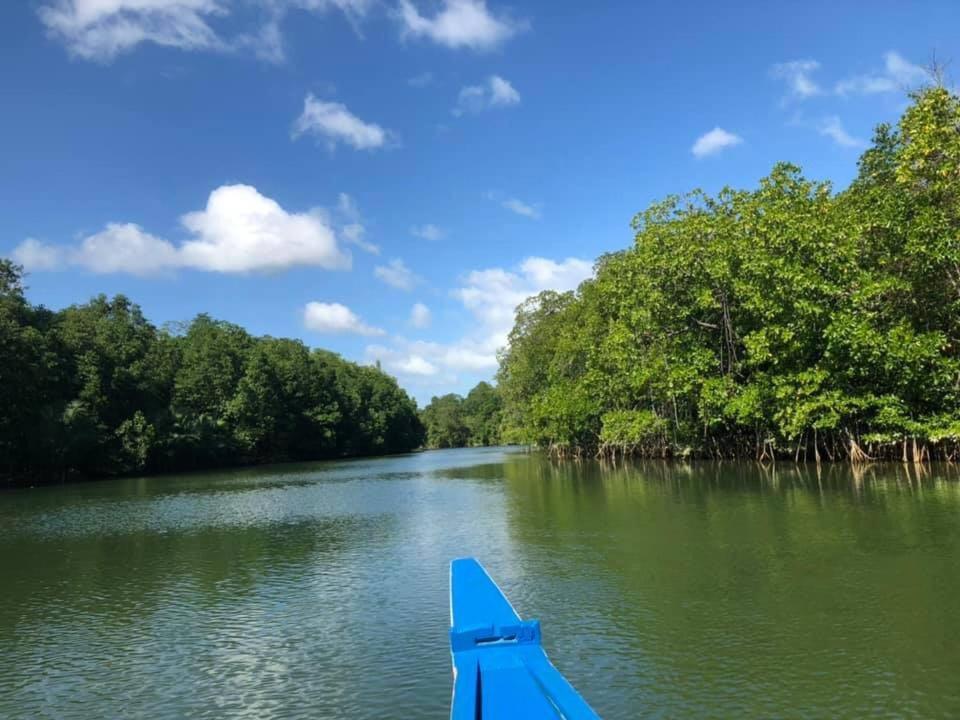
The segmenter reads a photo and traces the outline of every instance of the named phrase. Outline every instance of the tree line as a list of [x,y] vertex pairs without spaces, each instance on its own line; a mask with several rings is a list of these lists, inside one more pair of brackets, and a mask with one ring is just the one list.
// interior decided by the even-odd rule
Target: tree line
[[500,431],[502,402],[498,389],[486,382],[480,382],[464,397],[454,393],[434,398],[419,414],[426,431],[426,446],[430,448],[447,448],[477,446],[490,446],[500,444],[501,438]]
[[829,183],[807,179],[798,167],[781,162],[752,190],[725,188],[713,196],[698,190],[658,202],[633,218],[633,246],[598,258],[594,276],[572,293],[544,292],[520,306],[498,373],[505,439],[541,445],[561,454],[783,458],[799,460],[892,459],[915,462],[955,458],[960,447],[960,99],[942,86],[920,89],[896,125],[880,125],[859,163],[856,179],[839,193]]
[[160,330],[146,320],[139,307],[124,296],[102,296],[56,312],[29,303],[24,296],[22,267],[0,258],[0,481],[43,481],[144,472],[159,472],[267,462],[406,452],[422,445],[425,435],[416,404],[394,380],[377,368],[357,365],[324,350],[311,350],[298,340],[252,336],[240,327],[202,315],[182,326]]

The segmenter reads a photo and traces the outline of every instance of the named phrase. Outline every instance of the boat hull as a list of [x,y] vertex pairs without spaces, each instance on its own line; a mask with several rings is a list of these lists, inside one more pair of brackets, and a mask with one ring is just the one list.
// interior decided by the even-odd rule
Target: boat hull
[[599,720],[597,715],[551,663],[542,647],[539,620],[523,621],[480,563],[471,557],[452,561],[450,578],[451,618],[450,640],[454,672],[454,683],[450,720],[467,720],[521,718],[565,718],[569,720]]

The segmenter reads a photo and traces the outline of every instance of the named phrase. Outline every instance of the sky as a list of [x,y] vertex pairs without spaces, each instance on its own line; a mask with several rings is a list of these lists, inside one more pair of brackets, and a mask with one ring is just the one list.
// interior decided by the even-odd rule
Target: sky
[[421,403],[492,378],[518,303],[543,289],[570,290],[589,277],[596,257],[631,245],[630,218],[667,194],[755,185],[780,160],[795,162],[811,177],[846,186],[876,123],[895,121],[934,56],[948,66],[957,53],[960,4],[952,1],[772,2],[504,2],[476,0],[7,0],[0,8],[0,252],[25,266],[30,301],[58,309],[103,293],[129,295],[156,325],[189,320],[200,312],[244,326],[253,334],[298,338],[361,363],[379,362]]

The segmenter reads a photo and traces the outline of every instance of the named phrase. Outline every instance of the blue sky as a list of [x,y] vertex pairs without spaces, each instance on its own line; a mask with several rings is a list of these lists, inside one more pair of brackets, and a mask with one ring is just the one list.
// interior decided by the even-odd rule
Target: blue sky
[[295,337],[364,363],[379,359],[419,401],[490,378],[516,302],[543,288],[574,288],[599,254],[631,244],[630,218],[657,198],[698,187],[752,186],[780,159],[798,163],[808,175],[846,185],[874,124],[895,119],[934,53],[948,62],[956,53],[960,6],[954,2],[520,3],[444,0],[37,0],[0,6],[0,92],[0,252],[27,265],[30,299],[57,309],[101,293],[130,295],[156,324],[189,319],[201,311],[243,325],[255,334]]

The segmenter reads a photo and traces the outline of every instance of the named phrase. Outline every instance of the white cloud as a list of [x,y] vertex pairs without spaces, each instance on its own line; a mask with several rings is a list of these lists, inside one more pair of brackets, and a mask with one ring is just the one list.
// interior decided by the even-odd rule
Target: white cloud
[[330,8],[334,8],[341,11],[350,19],[356,21],[361,19],[366,15],[370,8],[376,4],[376,0],[287,0],[287,5],[307,10],[320,11],[324,11]]
[[843,126],[841,120],[836,116],[831,116],[824,119],[818,127],[819,134],[829,137],[837,144],[843,147],[854,148],[866,147],[866,142],[849,134]]
[[457,382],[459,373],[488,376],[497,368],[496,351],[506,344],[507,337],[513,325],[515,308],[527,298],[546,289],[561,291],[572,290],[592,274],[592,263],[574,257],[559,261],[538,257],[530,257],[514,270],[492,268],[469,273],[453,295],[473,317],[469,333],[450,343],[411,341],[402,337],[394,338],[392,346],[374,345],[368,347],[365,354],[370,361],[379,360],[387,370],[416,383],[421,382],[423,373],[412,372],[420,357],[436,370],[431,375],[430,388],[435,389],[440,383],[448,386]]
[[341,229],[341,233],[346,240],[367,252],[374,255],[379,255],[381,251],[378,245],[364,239],[366,231],[365,227],[359,223],[351,223],[346,225]]
[[102,231],[85,237],[77,247],[44,245],[28,239],[16,250],[25,258],[30,259],[36,269],[51,269],[55,261],[83,267],[98,273],[124,272],[140,275],[155,274],[180,268],[229,273],[282,270],[298,266],[309,266],[330,269],[348,269],[351,265],[351,256],[339,247],[336,233],[323,211],[316,209],[303,213],[291,213],[250,185],[225,185],[211,191],[205,209],[186,214],[180,220],[190,236],[178,245],[149,233],[135,223],[108,223]]
[[497,75],[491,75],[484,85],[476,85],[463,87],[459,92],[457,103],[452,112],[456,117],[468,113],[478,113],[489,108],[504,107],[519,104],[521,98],[519,94],[509,81]]
[[84,238],[79,248],[72,256],[72,262],[96,273],[110,273],[123,272],[139,275],[149,275],[170,270],[179,266],[182,262],[177,250],[172,243],[147,233],[138,225],[131,223],[109,223],[103,231]]
[[496,268],[469,273],[463,286],[454,294],[485,328],[493,350],[505,344],[507,334],[512,326],[515,308],[528,297],[547,289],[561,291],[572,290],[592,274],[592,264],[584,260],[569,258],[561,262],[541,257],[529,257],[521,264],[518,272]]
[[885,54],[885,67],[888,75],[893,78],[902,85],[908,85],[912,83],[921,83],[929,80],[929,73],[925,68],[911,63],[894,51],[890,51]]
[[520,269],[526,282],[535,288],[537,292],[548,289],[562,292],[575,289],[586,279],[592,275],[593,269],[591,262],[574,258],[568,258],[562,262],[540,257],[529,257],[521,264]]
[[386,334],[382,329],[365,324],[354,312],[344,305],[337,303],[310,302],[304,307],[303,314],[304,327],[310,330],[323,333],[346,334],[357,334],[367,336],[376,336]]
[[853,94],[870,94],[905,91],[928,80],[930,75],[924,68],[909,62],[898,53],[893,50],[884,54],[884,71],[877,73],[853,76],[838,83],[835,87],[835,92],[842,96]]
[[419,279],[405,264],[402,259],[397,258],[392,260],[386,265],[375,266],[374,275],[389,285],[395,288],[406,291],[412,290]]
[[21,265],[28,271],[46,271],[55,270],[63,266],[63,259],[61,249],[33,238],[27,238],[12,251],[12,257],[15,262]]
[[[51,36],[64,43],[71,54],[84,59],[106,62],[145,43],[187,51],[252,52],[262,59],[277,62],[285,58],[280,24],[287,12],[295,8],[319,13],[334,9],[342,11],[355,26],[373,4],[372,0],[266,0],[254,5],[236,0],[46,0],[37,13]],[[218,20],[237,30],[234,36],[225,36],[213,27]]]
[[404,350],[400,350],[380,344],[366,346],[364,353],[367,361],[372,363],[377,362],[388,372],[403,378],[408,382],[422,382],[427,379],[436,382],[436,378],[442,372],[436,363],[430,361],[422,355]]
[[492,106],[518,104],[520,101],[520,96],[510,82],[497,75],[494,75],[489,78],[490,92],[490,102]]
[[302,10],[322,13],[332,9],[341,11],[357,35],[362,37],[360,25],[371,7],[375,4],[374,0],[259,0],[255,2],[240,0],[220,0],[231,3],[238,8],[252,8],[253,12],[266,16],[266,20],[255,31],[243,31],[230,42],[229,49],[239,51],[251,50],[259,59],[274,63],[282,63],[286,58],[286,54],[281,26],[283,20],[290,10]]
[[410,0],[400,0],[398,16],[403,26],[404,36],[423,37],[450,48],[467,48],[475,50],[484,50],[497,47],[516,33],[526,28],[526,23],[516,21],[505,15],[497,16],[488,11],[485,0],[444,0],[442,9],[432,18],[424,17]]
[[225,44],[207,22],[215,17],[226,13],[218,0],[59,0],[39,8],[39,17],[50,34],[65,43],[72,54],[85,59],[107,60],[144,42],[187,50],[208,49],[224,49]]
[[429,309],[424,303],[416,302],[412,308],[410,318],[410,324],[414,327],[422,329],[430,326],[432,317]]
[[293,136],[297,138],[305,134],[310,134],[324,141],[332,151],[338,143],[347,144],[358,150],[370,150],[383,147],[390,137],[390,133],[377,124],[365,122],[351,112],[342,103],[321,101],[310,93],[305,98],[303,111],[295,123]]
[[533,219],[539,219],[541,215],[539,207],[528,204],[516,198],[509,198],[501,202],[502,207],[516,214]]
[[398,362],[396,366],[401,373],[416,375],[433,376],[438,372],[438,368],[432,363],[420,356],[414,354]]
[[432,72],[426,71],[411,77],[407,81],[408,85],[417,88],[422,88],[432,84],[434,80],[434,76]]
[[708,132],[700,136],[695,142],[691,148],[691,152],[695,157],[700,158],[718,153],[725,149],[743,143],[742,138],[719,127],[716,127]]
[[774,65],[771,69],[771,76],[784,80],[788,89],[788,98],[801,100],[821,94],[823,89],[812,79],[811,74],[820,67],[819,61],[811,60],[797,60]]
[[346,223],[341,228],[341,234],[346,241],[357,246],[366,252],[376,255],[380,255],[380,246],[365,239],[366,229],[362,222],[362,218],[358,206],[351,196],[346,193],[339,193],[338,198],[337,212]]
[[316,266],[329,269],[350,268],[350,256],[339,249],[334,231],[320,212],[288,213],[276,201],[264,196],[249,185],[221,186],[210,194],[205,210],[187,214],[182,219],[183,225],[196,236],[182,245],[180,252],[186,267],[223,272],[245,272],[255,270],[281,270],[296,266]]
[[436,241],[442,239],[445,233],[441,228],[433,224],[428,223],[423,225],[411,227],[410,232],[414,237],[430,241]]
[[[456,383],[460,374],[484,374],[487,378],[497,367],[495,352],[482,347],[473,340],[465,339],[450,344],[422,341],[411,341],[401,337],[394,337],[392,347],[380,344],[366,346],[364,354],[369,362],[379,361],[385,370],[404,379],[416,381],[426,375],[432,376],[432,384],[442,383],[447,384]],[[431,370],[428,374],[424,362],[428,364]],[[422,371],[415,371],[418,365]]]

